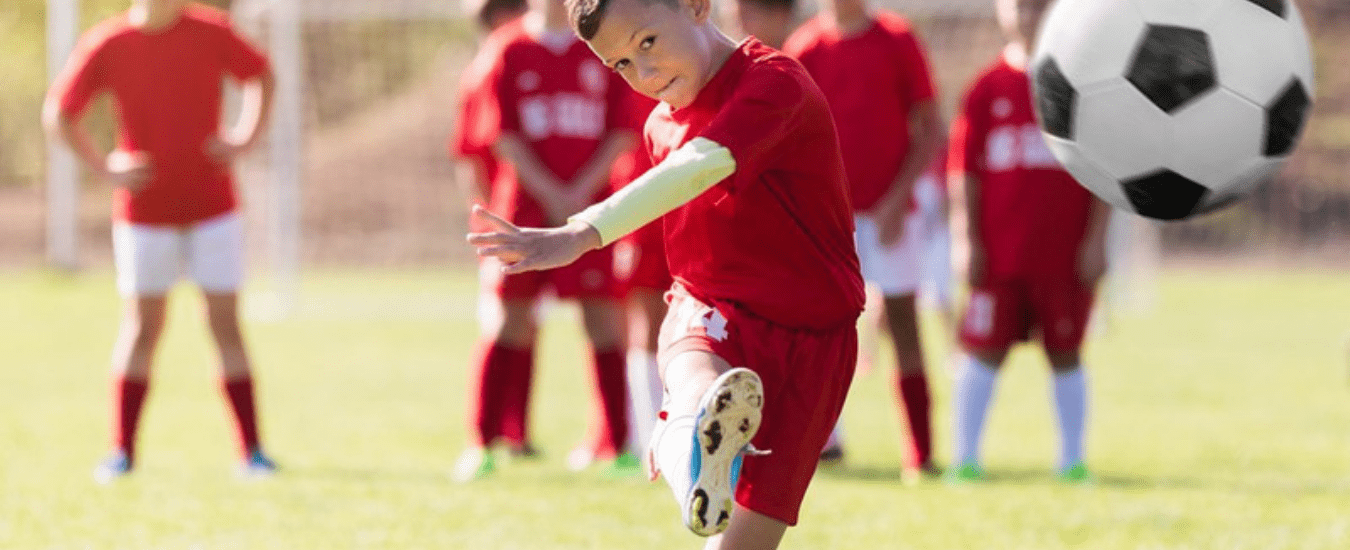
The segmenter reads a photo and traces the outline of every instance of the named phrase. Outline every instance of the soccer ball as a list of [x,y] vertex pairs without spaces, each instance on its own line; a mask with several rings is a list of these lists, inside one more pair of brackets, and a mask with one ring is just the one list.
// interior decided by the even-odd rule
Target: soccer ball
[[1059,0],[1044,18],[1030,66],[1039,124],[1054,155],[1081,184],[1112,205],[1150,218],[1177,220],[1231,206],[1273,176],[1291,153],[1312,105],[1313,74],[1308,37],[1299,11],[1291,0]]

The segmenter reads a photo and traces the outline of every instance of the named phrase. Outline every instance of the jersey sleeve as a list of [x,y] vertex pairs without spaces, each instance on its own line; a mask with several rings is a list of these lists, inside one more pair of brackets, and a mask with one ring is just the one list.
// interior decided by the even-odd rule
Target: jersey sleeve
[[985,136],[988,131],[988,111],[984,97],[981,81],[977,81],[968,92],[952,125],[948,150],[948,171],[963,173],[978,177],[983,169],[984,148],[986,141]]
[[790,137],[797,119],[795,115],[804,103],[806,91],[802,82],[794,75],[776,65],[765,64],[750,70],[743,78],[735,90],[700,135],[728,149],[736,165],[735,172],[726,180],[733,192],[744,188],[757,180],[757,175],[772,162],[781,144]]
[[507,51],[502,49],[488,66],[481,97],[482,103],[478,128],[481,132],[479,139],[489,146],[494,143],[505,133],[518,133],[522,130],[518,107],[519,99],[517,93],[517,87],[513,85],[512,78],[513,73],[508,66]]
[[921,43],[915,33],[910,31],[896,35],[897,45],[897,51],[903,71],[906,76],[902,81],[901,97],[905,99],[908,105],[913,105],[935,98],[935,90],[931,69]]
[[270,70],[268,59],[264,53],[250,41],[236,32],[233,26],[226,23],[224,27],[225,31],[225,71],[237,80],[249,80],[260,76]]
[[106,40],[101,36],[95,36],[91,33],[84,36],[77,44],[61,73],[54,80],[49,96],[55,100],[62,115],[75,116],[84,112],[92,100],[108,87],[107,68],[104,63]]

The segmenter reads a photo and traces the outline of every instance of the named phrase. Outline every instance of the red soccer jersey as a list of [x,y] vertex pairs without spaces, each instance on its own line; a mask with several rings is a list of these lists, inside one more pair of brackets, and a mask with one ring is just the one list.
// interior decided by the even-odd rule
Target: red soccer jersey
[[1077,254],[1086,232],[1092,196],[1060,166],[1046,145],[1034,117],[1029,80],[1025,70],[1014,68],[1001,57],[975,81],[968,92],[952,130],[949,163],[950,170],[964,173],[979,180],[979,203],[980,237],[986,249],[989,274],[992,278],[1028,276],[1074,277]]
[[853,206],[856,211],[870,211],[894,183],[904,162],[910,142],[909,117],[914,105],[934,99],[934,87],[922,46],[904,18],[888,12],[879,12],[866,30],[855,36],[846,37],[821,17],[813,18],[792,34],[784,47],[784,52],[798,58],[818,84],[828,101],[836,123]]
[[854,322],[863,305],[863,285],[852,237],[853,227],[842,162],[826,99],[800,64],[753,39],[744,41],[687,107],[676,110],[662,102],[647,121],[646,136],[657,163],[694,137],[703,137],[728,148],[737,165],[733,175],[664,217],[667,257],[672,276],[700,301],[719,300],[737,303],[756,315],[786,327],[824,329]]
[[[486,85],[479,88],[484,102],[477,125],[483,131],[475,138],[482,147],[489,147],[507,132],[517,135],[528,144],[544,166],[565,183],[569,182],[589,160],[612,131],[633,128],[626,105],[629,89],[620,76],[603,66],[588,47],[569,33],[566,38],[555,41],[563,45],[561,51],[556,51],[525,30],[522,18],[493,31],[501,45],[486,75]],[[542,226],[549,222],[542,207],[520,184],[513,168],[502,162],[494,184],[490,206],[493,211],[519,225]],[[603,199],[610,192],[607,186],[598,190],[592,201]]]
[[237,205],[229,169],[211,160],[204,151],[208,140],[218,134],[222,99],[222,78],[227,75],[243,81],[262,75],[269,69],[265,55],[235,33],[225,12],[190,3],[173,25],[151,33],[131,26],[125,13],[103,22],[83,35],[63,73],[56,79],[52,91],[63,114],[77,117],[99,94],[110,91],[115,103],[119,149],[147,153],[153,169],[153,179],[135,194],[120,187],[114,191],[114,217],[139,224],[184,224],[206,219],[232,210]]
[[451,156],[474,161],[480,164],[484,171],[488,188],[483,190],[487,198],[492,196],[493,184],[498,174],[499,166],[491,148],[492,144],[486,140],[496,133],[491,128],[483,128],[484,124],[492,121],[493,117],[483,115],[483,110],[493,108],[488,100],[492,91],[483,89],[489,85],[489,73],[501,51],[503,34],[493,33],[486,37],[475,56],[461,74],[459,88],[458,120],[449,146]]

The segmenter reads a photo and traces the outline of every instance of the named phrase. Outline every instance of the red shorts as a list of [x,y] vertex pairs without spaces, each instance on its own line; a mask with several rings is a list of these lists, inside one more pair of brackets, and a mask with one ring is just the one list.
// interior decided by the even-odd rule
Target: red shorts
[[607,247],[586,253],[573,263],[559,268],[502,276],[496,261],[485,261],[480,264],[480,280],[485,290],[489,289],[502,300],[534,299],[540,296],[546,287],[552,287],[558,298],[619,298],[619,287],[613,274],[613,251]]
[[714,301],[711,307],[690,296],[678,283],[666,296],[669,308],[661,329],[658,360],[662,368],[672,358],[685,351],[705,351],[716,355],[735,367],[744,366],[761,376],[765,398],[761,426],[751,443],[758,449],[773,451],[768,456],[745,456],[735,499],[743,507],[795,526],[800,506],[818,464],[819,456],[841,411],[852,380],[857,356],[856,323],[825,331],[787,328],[756,316],[730,303]]
[[1006,349],[1016,342],[1029,340],[1034,333],[1038,333],[1046,352],[1071,352],[1080,350],[1094,297],[1093,290],[1074,280],[1046,280],[1016,279],[990,282],[973,289],[960,328],[960,339],[965,349],[975,351],[989,351]]
[[614,244],[614,271],[626,294],[634,289],[642,289],[665,291],[671,287],[673,281],[670,275],[665,256],[663,226],[658,220],[621,239]]

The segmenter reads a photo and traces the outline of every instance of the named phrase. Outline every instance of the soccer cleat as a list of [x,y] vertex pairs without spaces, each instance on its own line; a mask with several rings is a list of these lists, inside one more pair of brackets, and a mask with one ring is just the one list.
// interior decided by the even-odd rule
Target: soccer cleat
[[642,475],[644,471],[643,465],[636,455],[631,452],[625,452],[613,458],[614,459],[605,470],[603,476],[609,478],[627,478],[638,477]]
[[956,484],[975,483],[983,481],[985,476],[983,469],[975,463],[964,463],[949,471],[945,479],[950,484]]
[[93,474],[95,481],[99,484],[108,484],[130,473],[132,468],[131,460],[125,452],[119,449],[115,451],[96,466]]
[[732,509],[734,493],[741,469],[743,455],[762,453],[748,445],[760,426],[764,398],[761,380],[757,374],[746,368],[733,368],[717,378],[702,398],[695,421],[690,462],[691,485],[682,505],[683,522],[691,531],[700,536],[713,536],[726,530]]
[[826,467],[838,465],[842,463],[844,458],[844,451],[841,445],[835,445],[824,448],[819,456],[819,466],[826,466]]
[[529,441],[510,444],[508,450],[509,456],[514,459],[529,460],[539,459],[542,455],[538,448],[534,447]]
[[279,469],[276,463],[264,454],[260,448],[254,448],[248,455],[240,466],[240,476],[249,479],[258,479],[270,477],[276,474]]
[[943,474],[942,469],[931,462],[926,462],[917,467],[906,466],[902,468],[901,477],[902,483],[907,486],[914,486],[919,484],[928,479],[940,479]]
[[466,483],[488,477],[495,469],[495,462],[492,454],[482,447],[472,447],[464,451],[457,460],[451,475],[453,481],[460,483]]
[[1062,469],[1057,474],[1057,479],[1061,482],[1068,484],[1081,485],[1090,484],[1092,481],[1092,476],[1084,463],[1078,462]]

